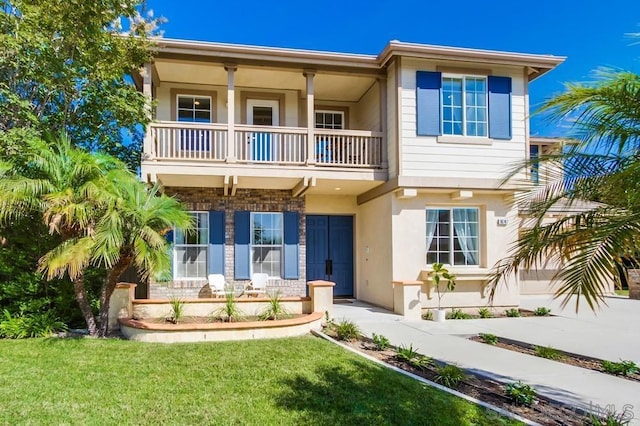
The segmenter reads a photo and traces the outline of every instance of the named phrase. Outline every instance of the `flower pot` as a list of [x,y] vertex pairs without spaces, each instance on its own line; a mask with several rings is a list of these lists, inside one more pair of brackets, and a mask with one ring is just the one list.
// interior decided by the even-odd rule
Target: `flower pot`
[[446,316],[447,310],[445,309],[434,309],[433,312],[433,320],[436,322],[443,322],[446,320]]

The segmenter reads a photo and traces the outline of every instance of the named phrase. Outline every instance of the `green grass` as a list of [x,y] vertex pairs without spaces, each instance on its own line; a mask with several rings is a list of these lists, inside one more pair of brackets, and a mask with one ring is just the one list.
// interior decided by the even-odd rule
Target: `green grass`
[[616,295],[628,297],[629,295],[629,290],[627,289],[615,289],[615,291]]
[[204,424],[291,425],[362,424],[481,425],[512,424],[490,412],[376,365],[329,343],[312,337],[277,340],[163,345],[116,340],[58,339],[0,340],[0,424]]

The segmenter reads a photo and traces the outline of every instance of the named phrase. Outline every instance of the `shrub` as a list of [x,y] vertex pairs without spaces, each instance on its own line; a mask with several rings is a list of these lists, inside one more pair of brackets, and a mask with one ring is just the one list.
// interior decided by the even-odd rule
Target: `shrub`
[[520,317],[521,315],[519,309],[516,308],[506,309],[505,313],[507,317]]
[[615,362],[604,360],[600,363],[604,371],[609,374],[627,376],[635,373],[638,371],[638,367],[636,363],[630,360],[620,360],[620,362]]
[[480,333],[479,336],[485,344],[496,345],[498,341],[498,337],[496,335],[487,333]]
[[493,314],[490,309],[485,307],[486,308],[481,308],[478,310],[478,314],[480,318],[492,318],[493,316]]
[[518,381],[505,386],[505,392],[506,396],[510,399],[513,404],[520,405],[529,406],[534,403],[537,395],[537,391],[531,386]]
[[618,412],[614,410],[608,410],[604,413],[590,414],[585,423],[585,425],[594,426],[624,426],[629,425],[633,417],[633,413],[626,411]]
[[0,318],[0,337],[18,339],[30,337],[48,337],[58,331],[63,331],[67,329],[67,326],[57,318],[54,312],[50,311],[13,316],[8,310],[4,310],[2,318]]
[[361,333],[359,328],[354,322],[344,319],[342,321],[335,323],[334,328],[336,335],[339,340],[349,341],[358,340]]
[[241,310],[237,306],[237,302],[234,293],[230,291],[230,292],[225,293],[225,301],[224,305],[213,314],[214,318],[220,319],[224,322],[234,322],[239,320],[243,315]]
[[539,307],[534,310],[534,315],[537,316],[548,316],[550,313],[551,311],[552,310],[545,307]]
[[470,319],[473,317],[469,314],[464,312],[460,309],[453,309],[451,312],[446,315],[447,320],[448,319]]
[[183,318],[184,314],[184,303],[180,298],[172,297],[169,301],[171,311],[167,319],[170,323],[176,324]]
[[400,360],[403,361],[410,362],[415,358],[417,358],[421,355],[413,349],[413,347],[411,343],[408,347],[404,345],[400,345],[397,351],[396,357]]
[[436,382],[450,388],[455,388],[459,385],[461,381],[465,380],[467,376],[462,368],[455,364],[447,364],[437,368],[437,375],[435,379]]
[[410,364],[415,367],[422,370],[426,370],[429,366],[433,365],[433,359],[430,357],[420,355],[415,358],[409,361]]
[[541,346],[534,346],[536,356],[552,360],[561,360],[564,356],[561,351],[550,346],[545,347]]
[[433,320],[433,313],[431,310],[427,310],[426,312],[422,314],[422,319],[425,320]]
[[372,341],[376,350],[381,351],[389,348],[390,344],[389,340],[385,336],[376,334],[377,333],[373,333],[372,336]]
[[277,292],[270,296],[269,299],[268,305],[265,309],[258,317],[262,320],[274,320],[281,319],[289,315],[288,311],[284,307],[279,292]]

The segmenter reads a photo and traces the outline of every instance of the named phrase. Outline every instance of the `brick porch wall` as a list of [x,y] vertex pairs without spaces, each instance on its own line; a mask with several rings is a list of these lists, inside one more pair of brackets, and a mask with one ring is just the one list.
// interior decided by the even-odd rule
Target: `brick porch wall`
[[[278,190],[238,189],[235,196],[224,196],[221,188],[166,187],[165,192],[169,195],[174,196],[184,203],[190,211],[207,211],[212,210],[225,212],[225,276],[228,283],[233,284],[238,288],[243,288],[250,281],[234,279],[234,211],[269,212],[291,211],[299,213],[299,280],[282,280],[277,286],[282,296],[306,296],[306,269],[305,202],[303,198],[293,198],[290,191]],[[172,281],[160,283],[150,282],[149,287],[149,298],[167,298],[172,297],[187,298],[210,297],[211,293],[206,281]],[[269,283],[269,288],[275,288],[274,283]]]

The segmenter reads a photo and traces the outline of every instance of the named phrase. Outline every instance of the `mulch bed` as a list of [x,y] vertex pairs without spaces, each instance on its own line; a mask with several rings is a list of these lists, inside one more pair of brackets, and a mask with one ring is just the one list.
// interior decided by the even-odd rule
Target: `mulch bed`
[[[485,377],[467,373],[467,379],[461,382],[455,390],[470,396],[544,425],[565,425],[569,426],[589,424],[587,417],[583,415],[581,411],[559,404],[540,396],[537,397],[538,402],[530,407],[513,405],[504,393],[504,384]],[[342,342],[355,349],[371,356],[386,363],[410,372],[431,381],[435,381],[437,375],[436,366],[428,366],[424,369],[420,369],[396,358],[396,353],[394,349],[389,349],[382,351],[377,351],[370,339],[363,337],[360,341]],[[325,328],[324,332],[335,339],[335,334]]]
[[[553,360],[554,361],[603,373],[608,374],[602,367],[601,362],[602,360],[561,351],[562,355],[562,358]],[[505,349],[530,355],[536,356],[535,346],[527,343],[515,341],[498,337],[498,342],[494,346]],[[640,373],[636,373],[627,376],[615,375],[617,377],[634,381],[640,381]],[[482,343],[486,343],[478,336],[474,336],[469,338],[471,340]]]
[[[500,310],[491,311],[493,316],[486,318],[482,318],[476,313],[472,313],[467,310],[463,309],[463,311],[472,317],[465,319],[483,319],[504,318],[508,318],[509,316],[506,315],[506,309]],[[534,312],[530,310],[522,309],[518,309],[521,317],[532,317],[536,316]],[[459,320],[457,318],[453,318],[448,318],[447,321]],[[547,317],[553,316],[552,314],[548,314]],[[423,319],[427,319],[424,316],[423,314]],[[450,309],[448,313],[452,313]],[[517,318],[519,317],[509,317],[511,318]]]

